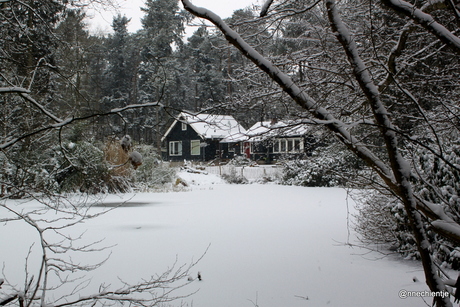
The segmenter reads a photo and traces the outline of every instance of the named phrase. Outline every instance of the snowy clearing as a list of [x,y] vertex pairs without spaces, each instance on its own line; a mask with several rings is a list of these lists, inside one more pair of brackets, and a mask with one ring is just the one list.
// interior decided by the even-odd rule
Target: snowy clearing
[[[427,290],[420,264],[414,261],[404,261],[397,257],[380,258],[380,254],[345,245],[347,242],[356,243],[354,233],[348,226],[353,210],[353,203],[344,189],[294,187],[269,184],[233,185],[225,184],[215,175],[181,174],[186,181],[195,183],[191,191],[174,193],[148,193],[133,195],[111,195],[103,201],[109,206],[127,202],[118,208],[98,218],[76,226],[74,232],[86,231],[85,236],[93,240],[105,238],[104,245],[116,244],[108,261],[94,272],[92,288],[84,291],[94,292],[100,282],[117,284],[117,277],[130,281],[136,281],[164,271],[176,261],[179,266],[197,260],[207,251],[203,258],[190,272],[194,279],[200,271],[203,281],[196,280],[176,294],[198,293],[182,301],[189,306],[202,307],[224,307],[335,306],[424,306],[421,298],[399,299],[399,290]],[[0,242],[5,274],[12,280],[22,281],[27,250],[27,231],[16,223],[2,227]],[[101,259],[109,253],[105,251],[98,254],[81,256],[81,261],[92,261]],[[24,246],[16,245],[15,249],[3,248],[22,241]],[[412,282],[415,276],[420,282]],[[425,300],[431,305],[431,298]]]

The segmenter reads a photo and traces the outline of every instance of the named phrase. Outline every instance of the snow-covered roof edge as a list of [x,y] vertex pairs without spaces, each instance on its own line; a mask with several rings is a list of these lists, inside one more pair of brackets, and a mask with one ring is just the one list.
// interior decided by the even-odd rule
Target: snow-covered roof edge
[[168,129],[163,136],[161,140],[162,141],[167,137],[177,122],[184,122],[194,129],[197,134],[204,139],[223,139],[230,136],[240,134],[245,134],[246,131],[232,115],[220,115],[200,113],[195,114],[187,112],[181,112]]
[[263,139],[278,137],[291,137],[300,136],[304,135],[310,131],[310,126],[300,120],[285,120],[276,122],[268,121],[261,121],[256,123],[248,129],[245,134],[236,135],[224,139],[220,142],[226,143],[225,142],[255,141],[259,141]]

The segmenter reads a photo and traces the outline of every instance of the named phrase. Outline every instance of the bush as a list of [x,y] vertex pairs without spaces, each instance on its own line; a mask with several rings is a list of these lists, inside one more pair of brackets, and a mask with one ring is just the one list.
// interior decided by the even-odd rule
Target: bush
[[289,185],[294,185],[312,187],[325,187],[346,186],[352,174],[361,168],[361,164],[358,163],[356,158],[349,152],[336,145],[332,145],[327,147],[319,147],[313,152],[311,156],[300,159],[289,160],[285,159],[281,162],[283,166],[283,173],[282,184]]
[[9,198],[21,198],[38,193],[54,193],[59,189],[59,185],[55,181],[54,176],[59,167],[59,160],[56,156],[54,149],[50,146],[44,145],[43,146],[29,143],[19,143],[7,151],[0,153],[0,170],[1,196]]
[[144,145],[137,147],[137,149],[143,158],[143,164],[136,170],[135,174],[135,178],[136,186],[144,190],[148,190],[155,187],[159,185],[163,185],[167,183],[171,183],[175,177],[175,170],[169,167],[169,165],[163,162],[152,146]]
[[[367,190],[357,198],[358,215],[356,217],[356,230],[366,244],[386,244],[406,258],[420,259],[406,213],[400,201],[394,195],[387,195],[377,189],[372,192]],[[446,162],[431,153],[420,149],[413,152],[412,159],[413,166],[416,171],[412,176],[414,191],[418,198],[442,206],[449,217],[459,223],[460,213],[460,171],[451,165],[460,165],[460,147],[452,146],[445,157]],[[425,226],[427,235],[433,250],[433,258],[444,267],[449,267],[456,270],[460,269],[460,248],[445,238],[432,231],[427,222]]]
[[89,142],[83,141],[75,143],[70,142],[66,146],[65,155],[60,156],[63,161],[61,169],[57,175],[56,179],[60,186],[62,192],[73,192],[78,191],[91,194],[100,193],[106,193],[125,192],[129,190],[129,177],[120,176],[110,170],[110,166],[105,159],[105,155],[104,151]]
[[256,162],[244,156],[236,156],[228,162],[227,165],[231,165],[239,167],[242,166],[253,166],[257,164]]
[[361,242],[367,245],[380,245],[390,250],[396,251],[405,257],[415,259],[419,257],[413,236],[408,227],[407,218],[403,207],[397,198],[392,195],[386,195],[375,190],[367,189],[354,191],[353,196],[355,200],[358,213],[355,217],[354,228],[359,235]]
[[68,142],[57,145],[50,143],[39,148],[34,148],[21,144],[10,150],[9,154],[0,153],[0,196],[10,198],[21,198],[31,194],[62,193],[82,192],[91,194],[102,193],[120,193],[128,192],[134,189],[145,190],[172,182],[175,172],[162,162],[151,146],[138,146],[136,154],[138,158],[142,160],[142,164],[135,170],[132,164],[132,152],[127,152],[122,149],[117,138],[111,138],[102,146],[97,146],[87,141]]
[[238,173],[235,166],[230,166],[229,173],[227,174],[222,174],[221,177],[223,179],[227,182],[233,184],[247,184],[248,182],[248,180],[243,176]]

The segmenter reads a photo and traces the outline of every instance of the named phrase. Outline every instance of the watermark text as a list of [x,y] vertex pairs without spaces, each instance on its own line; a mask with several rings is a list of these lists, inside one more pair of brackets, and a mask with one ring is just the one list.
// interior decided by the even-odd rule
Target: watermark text
[[436,292],[428,291],[411,291],[403,289],[401,289],[398,294],[401,299],[404,299],[412,297],[424,297],[422,298],[429,297],[440,297],[445,298],[449,296],[450,295],[448,291],[440,291]]

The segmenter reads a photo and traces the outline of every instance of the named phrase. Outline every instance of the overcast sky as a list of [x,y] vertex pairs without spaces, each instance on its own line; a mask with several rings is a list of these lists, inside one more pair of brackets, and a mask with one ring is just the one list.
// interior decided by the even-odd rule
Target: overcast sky
[[[224,18],[232,16],[233,11],[250,6],[254,3],[263,2],[260,0],[192,0],[194,5],[208,8]],[[118,0],[122,8],[119,12],[132,20],[128,25],[128,29],[131,33],[141,28],[140,18],[144,16],[140,9],[145,4],[145,0]],[[91,32],[96,32],[99,30],[104,33],[111,32],[112,17],[118,13],[118,12],[113,9],[106,11],[101,11],[91,10],[90,15],[94,15],[94,17],[88,20],[89,26]],[[180,6],[182,9],[182,5],[180,2]]]

